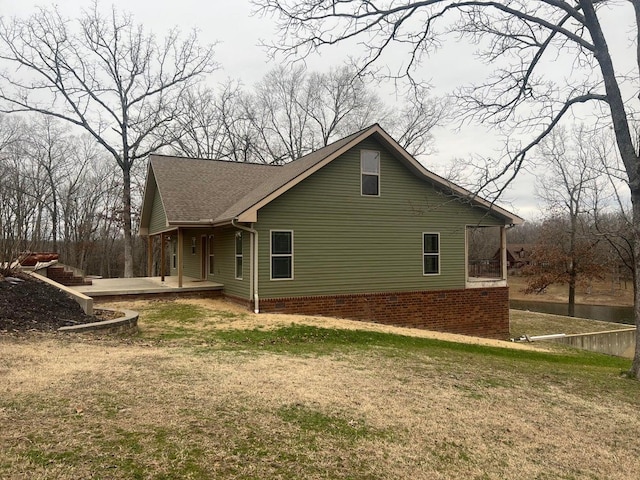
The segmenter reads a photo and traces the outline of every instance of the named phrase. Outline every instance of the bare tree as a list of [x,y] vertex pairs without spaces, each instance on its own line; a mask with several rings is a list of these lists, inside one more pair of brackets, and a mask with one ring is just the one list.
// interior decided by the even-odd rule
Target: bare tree
[[77,140],[69,135],[69,125],[61,125],[59,121],[52,117],[33,118],[26,128],[24,146],[24,162],[28,161],[37,166],[37,177],[33,179],[34,185],[33,193],[38,199],[40,208],[47,210],[49,215],[48,221],[51,238],[51,248],[52,252],[58,252],[58,246],[60,223],[60,188],[76,167],[74,163],[76,155],[74,150],[77,144]]
[[312,100],[311,92],[306,88],[306,70],[301,66],[291,69],[284,67],[279,67],[269,72],[265,76],[254,88],[254,93],[246,98],[246,109],[250,114],[253,128],[259,133],[261,146],[264,150],[267,162],[280,164],[297,159],[309,152],[318,144],[317,134],[311,127],[312,119],[309,114]]
[[411,154],[420,155],[430,151],[433,142],[431,131],[445,117],[446,103],[428,96],[427,90],[411,94],[391,108],[348,67],[332,68],[325,72],[307,72],[303,67],[289,68],[282,66],[271,71],[250,91],[242,88],[239,83],[229,80],[217,89],[202,89],[191,92],[183,99],[186,113],[178,119],[172,148],[177,153],[195,157],[264,163],[285,163],[296,159],[341,137],[359,130],[375,122],[380,122]]
[[122,192],[121,215],[124,234],[124,275],[129,278],[133,273],[131,198],[131,169],[136,162],[167,143],[164,132],[180,113],[178,109],[185,91],[199,80],[201,76],[214,70],[212,47],[200,47],[195,32],[183,39],[176,30],[170,31],[161,43],[140,25],[135,24],[131,16],[119,13],[114,9],[106,16],[99,12],[98,5],[94,2],[92,9],[82,12],[75,22],[63,17],[57,9],[40,8],[37,13],[26,19],[0,19],[0,58],[14,68],[1,71],[0,98],[3,112],[34,112],[61,119],[85,130],[113,157],[122,173]]
[[177,119],[172,148],[174,152],[191,157],[246,162],[254,162],[262,160],[260,154],[256,150],[259,144],[259,134],[253,127],[252,102],[245,99],[245,93],[238,81],[228,80],[217,89],[201,88],[190,92],[183,98],[185,114]]
[[557,128],[541,141],[538,151],[538,165],[544,173],[536,179],[536,193],[542,199],[550,213],[550,217],[541,230],[540,242],[534,252],[536,264],[530,271],[533,275],[529,282],[529,290],[538,290],[546,288],[550,283],[568,283],[568,316],[575,316],[575,302],[576,288],[579,279],[585,281],[591,278],[599,278],[603,272],[602,266],[595,255],[595,247],[599,240],[590,230],[597,215],[603,194],[605,182],[600,173],[598,158],[593,156],[588,143],[582,142],[586,132],[584,126],[575,128],[571,135],[562,127]]
[[[605,111],[614,132],[619,153],[624,166],[632,200],[635,261],[640,262],[640,155],[631,135],[631,98],[625,99],[621,91],[626,79],[639,80],[640,52],[636,57],[636,70],[630,77],[627,72],[616,72],[602,22],[606,10],[628,8],[627,18],[634,19],[633,41],[637,47],[640,33],[640,0],[621,2],[610,0],[578,0],[572,4],[561,0],[512,0],[494,1],[476,0],[462,1],[442,0],[391,2],[376,0],[364,2],[353,0],[322,2],[311,0],[252,0],[264,13],[277,15],[280,20],[281,41],[273,48],[293,57],[307,55],[324,46],[342,44],[357,38],[367,47],[360,65],[362,72],[370,69],[393,49],[404,48],[405,61],[398,75],[414,80],[416,68],[449,35],[467,39],[478,48],[480,59],[495,67],[494,75],[486,81],[458,92],[457,98],[467,118],[523,129],[532,136],[526,144],[509,145],[509,161],[500,167],[497,176],[506,176],[508,181],[517,174],[531,150],[580,104],[593,103]],[[632,372],[640,380],[640,287],[635,283],[635,316],[638,333]],[[561,76],[555,76],[549,66],[558,66],[563,59],[571,68]],[[492,183],[497,175],[487,175],[484,184]],[[504,182],[495,193],[499,194],[506,188]]]

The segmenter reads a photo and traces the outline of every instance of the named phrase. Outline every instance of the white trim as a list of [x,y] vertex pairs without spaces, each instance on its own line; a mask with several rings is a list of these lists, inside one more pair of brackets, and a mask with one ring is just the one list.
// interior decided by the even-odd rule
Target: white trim
[[[506,229],[505,225],[487,225],[474,223],[465,225],[465,288],[480,288],[503,287],[508,286],[507,266]],[[469,276],[469,232],[471,228],[498,228],[500,233],[501,267],[501,278],[481,278]]]
[[231,219],[231,225],[238,229],[249,232],[250,234],[250,248],[249,277],[249,295],[254,301],[254,313],[260,313],[259,306],[259,235],[253,224],[248,227],[236,223],[236,219]]
[[[284,229],[271,229],[269,237],[269,261],[270,281],[285,281],[294,280],[294,230]],[[272,246],[273,233],[291,233],[291,254],[273,254],[273,244]],[[285,278],[273,278],[272,265],[273,265],[272,261],[274,257],[291,257],[291,277]]]
[[[244,238],[242,230],[239,230],[234,233],[234,272],[236,280],[243,280],[244,258]],[[238,253],[237,246],[238,242],[237,241],[238,237],[240,237],[240,241],[241,251],[239,255]],[[238,258],[242,259],[241,260],[241,266],[240,271],[238,276]]]
[[[377,150],[361,149],[360,152],[360,193],[362,197],[380,197],[381,189],[381,152]],[[369,172],[364,170],[363,159],[363,155],[366,153],[373,153],[377,154],[378,168],[378,172]],[[373,176],[377,176],[377,194],[365,194],[363,191],[363,179],[364,175]]]
[[[209,234],[207,237],[207,275],[215,276],[215,255],[214,251],[215,247],[215,234]],[[213,259],[213,270],[211,272],[212,260]]]
[[[423,276],[437,276],[441,274],[441,249],[440,232],[422,232],[422,256],[421,261],[422,267],[422,272]],[[431,253],[425,253],[425,235],[436,235],[438,243],[438,250],[437,254]],[[437,265],[438,269],[437,273],[425,273],[424,262],[426,256],[436,256],[437,260]]]

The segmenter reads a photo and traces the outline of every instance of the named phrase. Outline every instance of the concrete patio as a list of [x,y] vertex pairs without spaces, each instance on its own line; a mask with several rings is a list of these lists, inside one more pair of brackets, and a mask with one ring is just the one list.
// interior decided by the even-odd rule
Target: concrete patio
[[164,281],[159,277],[114,278],[106,279],[92,279],[92,285],[86,285],[73,287],[73,289],[86,295],[93,298],[107,296],[136,295],[156,294],[179,293],[201,293],[211,291],[221,291],[223,288],[223,284],[202,280],[195,279],[187,277],[183,277],[183,287],[178,287],[178,276],[166,276]]

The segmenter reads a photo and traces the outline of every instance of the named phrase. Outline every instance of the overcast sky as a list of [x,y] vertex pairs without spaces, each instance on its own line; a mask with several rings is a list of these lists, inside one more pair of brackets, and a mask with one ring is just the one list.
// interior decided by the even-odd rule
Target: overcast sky
[[[259,45],[260,40],[269,40],[275,38],[275,23],[271,19],[252,16],[253,8],[248,0],[114,0],[100,2],[101,8],[109,8],[113,3],[118,10],[131,12],[137,21],[159,37],[169,28],[176,26],[184,32],[196,28],[202,43],[217,42],[216,57],[222,68],[212,78],[213,83],[229,77],[240,80],[246,85],[251,85],[262,77],[274,64]],[[491,130],[480,127],[466,127],[460,131],[453,131],[451,127],[443,127],[434,131],[437,152],[431,156],[420,159],[424,165],[441,174],[446,171],[453,158],[467,158],[471,155],[491,156],[503,146]],[[457,46],[453,45],[431,59],[421,67],[420,74],[434,85],[433,94],[443,95],[453,86],[463,84],[471,77],[482,73],[483,66],[473,61],[470,49],[463,45]],[[537,201],[534,195],[534,178],[532,174],[525,174],[515,182],[499,203],[527,219],[536,219],[540,215]],[[620,64],[629,62],[631,69],[635,46],[629,42],[630,22],[633,14],[630,2],[627,9],[617,9],[609,22],[613,27],[609,41],[616,46],[616,61]],[[51,2],[28,0],[0,0],[0,12],[4,17],[25,16],[31,13],[37,5],[50,5]],[[309,68],[320,70],[340,63],[344,49],[324,50],[322,55],[310,59]],[[91,4],[91,0],[60,0],[56,2],[62,11],[72,17]]]

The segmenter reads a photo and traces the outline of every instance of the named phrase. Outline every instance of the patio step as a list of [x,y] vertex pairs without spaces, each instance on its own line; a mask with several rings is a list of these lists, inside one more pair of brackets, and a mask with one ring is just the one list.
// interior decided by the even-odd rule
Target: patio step
[[47,277],[56,282],[66,286],[71,286],[92,285],[92,280],[86,280],[83,276],[75,275],[73,271],[66,270],[64,266],[51,266],[47,268]]

